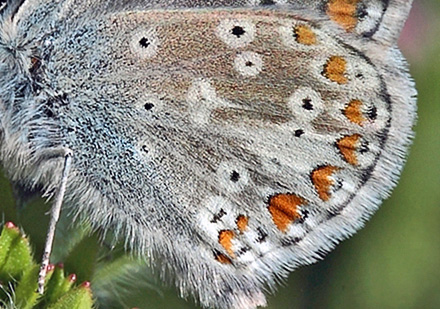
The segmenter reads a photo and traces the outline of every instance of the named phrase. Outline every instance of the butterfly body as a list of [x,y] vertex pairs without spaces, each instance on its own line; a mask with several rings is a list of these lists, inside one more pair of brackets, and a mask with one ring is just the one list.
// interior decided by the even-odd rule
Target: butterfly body
[[[361,1],[353,8],[352,2],[335,0],[258,5],[237,1],[218,1],[212,4],[201,1],[147,1],[128,4],[111,2],[27,1],[3,14],[0,58],[2,75],[0,82],[2,133],[1,158],[13,180],[51,192],[60,180],[64,149],[72,152],[73,161],[66,192],[66,209],[98,228],[112,229],[136,252],[149,255],[171,273],[183,295],[194,294],[204,306],[226,308],[251,308],[265,304],[264,291],[299,265],[312,263],[362,226],[395,184],[411,137],[415,111],[414,87],[395,41],[410,5],[408,1],[393,1],[387,6],[381,1]],[[371,3],[384,9],[377,11]]]

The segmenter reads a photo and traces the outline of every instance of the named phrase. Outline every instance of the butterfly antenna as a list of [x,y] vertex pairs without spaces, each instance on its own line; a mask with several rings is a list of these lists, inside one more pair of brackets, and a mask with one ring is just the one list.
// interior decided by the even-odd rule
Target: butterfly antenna
[[67,182],[72,160],[72,151],[68,149],[65,155],[64,166],[61,180],[60,185],[56,194],[54,202],[51,209],[50,220],[47,234],[46,239],[45,246],[38,278],[38,292],[41,296],[44,292],[44,288],[46,276],[53,244],[55,233],[56,225],[59,219],[62,204],[66,189]]

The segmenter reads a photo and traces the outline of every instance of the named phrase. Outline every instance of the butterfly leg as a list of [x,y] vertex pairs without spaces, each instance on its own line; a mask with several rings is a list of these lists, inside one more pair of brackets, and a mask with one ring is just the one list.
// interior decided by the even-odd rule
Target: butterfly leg
[[48,268],[54,238],[55,234],[56,225],[58,221],[65,192],[70,168],[71,166],[73,152],[69,149],[67,149],[64,155],[64,164],[61,181],[52,206],[51,211],[49,224],[42,260],[38,278],[38,293],[43,295],[44,291],[44,286],[47,273],[47,266]]

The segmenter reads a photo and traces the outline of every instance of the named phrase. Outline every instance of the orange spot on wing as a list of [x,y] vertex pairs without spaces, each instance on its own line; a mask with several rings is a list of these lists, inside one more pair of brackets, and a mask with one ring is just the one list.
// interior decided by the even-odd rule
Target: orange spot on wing
[[220,253],[216,253],[215,255],[215,259],[219,262],[223,264],[232,264],[232,263],[231,259],[226,256],[225,255]]
[[328,201],[330,199],[331,195],[330,189],[334,182],[330,177],[337,169],[338,171],[338,167],[330,166],[325,166],[315,169],[312,173],[311,177],[314,185],[320,198],[324,201]]
[[271,197],[270,196],[268,209],[277,228],[283,232],[286,232],[288,225],[294,221],[301,218],[301,215],[298,211],[298,206],[305,204],[305,200],[293,194],[278,194]]
[[357,157],[355,152],[358,146],[361,136],[358,134],[354,134],[352,135],[346,136],[342,138],[337,141],[337,145],[339,149],[345,160],[349,163],[353,165],[357,165],[358,163]]
[[244,232],[247,227],[248,223],[248,217],[247,217],[243,215],[239,215],[237,218],[236,222],[238,230],[242,233]]
[[349,81],[348,80],[345,76],[346,70],[346,60],[343,58],[339,56],[333,56],[329,58],[324,66],[324,70],[323,72],[324,76],[331,80],[340,84],[345,84]]
[[357,8],[357,4],[360,0],[330,0],[328,3],[326,12],[330,19],[337,23],[341,26],[348,31],[352,31],[355,27],[358,21],[356,14]]
[[312,45],[316,44],[316,37],[315,33],[311,30],[311,28],[306,25],[299,25],[294,28],[294,32],[296,37],[296,41],[301,44],[308,45]]
[[232,249],[232,239],[233,239],[235,235],[234,231],[230,230],[223,230],[219,232],[219,242],[230,256],[233,257],[234,257],[234,253]]
[[361,108],[363,104],[362,101],[358,100],[352,100],[347,106],[345,110],[344,111],[345,116],[352,122],[361,126],[363,125],[363,124],[366,120],[362,112]]

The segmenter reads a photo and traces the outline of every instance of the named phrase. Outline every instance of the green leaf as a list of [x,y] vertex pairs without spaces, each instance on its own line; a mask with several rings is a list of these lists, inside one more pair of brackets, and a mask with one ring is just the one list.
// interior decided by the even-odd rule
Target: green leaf
[[71,290],[63,296],[54,304],[47,308],[51,309],[63,309],[80,308],[82,309],[93,308],[93,300],[89,282],[85,282],[80,286],[76,288]]
[[9,222],[7,222],[3,227],[2,234],[1,232],[0,239],[0,272],[2,271],[4,266],[6,263],[9,251],[10,251],[12,243],[16,238],[20,236],[19,230],[18,229],[13,223]]
[[[76,280],[76,275],[73,274],[66,277],[62,263],[56,267],[51,264],[48,266],[45,284],[45,295],[40,295],[37,291],[40,266],[35,263],[32,258],[32,253],[27,239],[23,236],[18,228],[13,223],[9,222],[4,225],[0,238],[0,280],[4,281],[0,283],[0,307],[27,309],[38,308],[93,308],[93,303],[92,294],[90,288],[90,283],[87,282],[79,287],[72,289],[73,284]],[[86,247],[87,241],[79,243],[81,248]],[[92,250],[92,255],[96,256],[96,251]]]
[[38,282],[39,265],[34,265],[33,267],[25,271],[15,290],[15,302],[18,308],[25,309],[31,308],[36,305],[40,296],[37,292]]
[[10,281],[12,278],[19,279],[23,273],[31,268],[34,264],[32,258],[32,254],[28,239],[23,236],[18,228],[12,222],[7,222],[4,226],[0,238],[0,280],[5,281]]
[[70,290],[73,284],[76,280],[76,275],[72,274],[67,277],[65,277],[63,264],[60,264],[55,267],[55,271],[47,285],[46,302],[47,304],[51,304],[56,302],[56,301]]

